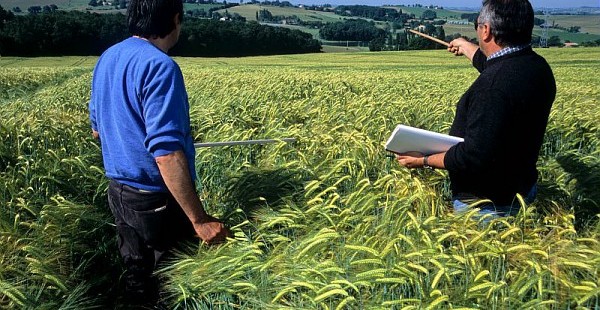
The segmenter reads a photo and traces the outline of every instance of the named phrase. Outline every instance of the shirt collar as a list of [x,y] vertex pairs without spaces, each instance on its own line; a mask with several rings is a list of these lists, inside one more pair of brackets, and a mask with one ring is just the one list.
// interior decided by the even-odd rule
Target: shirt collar
[[526,48],[530,45],[528,44],[524,44],[526,45],[522,45],[506,47],[494,53],[488,57],[487,58],[488,61],[492,59],[511,54],[517,52]]

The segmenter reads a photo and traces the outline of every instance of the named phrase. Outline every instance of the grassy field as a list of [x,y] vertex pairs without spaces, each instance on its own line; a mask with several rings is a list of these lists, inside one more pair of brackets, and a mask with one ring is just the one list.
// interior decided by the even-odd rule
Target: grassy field
[[[267,9],[274,15],[292,16],[295,15],[304,21],[320,21],[324,23],[334,22],[344,20],[341,16],[328,12],[323,12],[306,10],[302,8],[286,7],[268,6],[252,4],[246,4],[227,9],[231,13],[237,13],[244,17],[249,21],[253,20],[256,21],[256,13],[263,9]],[[219,13],[224,13],[225,10],[220,10]]]
[[[584,16],[570,15],[552,15],[549,20],[550,23],[554,22],[564,27],[577,26],[582,26],[580,33],[569,33],[566,31],[555,29],[549,29],[549,36],[559,36],[563,42],[568,41],[579,43],[590,41],[594,41],[600,39],[600,17],[588,15]],[[312,11],[299,8],[283,8],[272,6],[262,6],[250,4],[227,9],[231,13],[237,13],[243,16],[248,20],[256,20],[256,12],[262,9],[267,9],[274,15],[290,16],[295,15],[305,21],[320,21],[324,23],[342,21],[344,17],[331,13],[325,12]],[[444,28],[447,35],[458,33],[472,38],[477,37],[472,25],[463,25],[445,24]],[[438,18],[447,19],[460,19],[461,11],[435,10],[438,14]],[[394,8],[400,9],[404,12],[415,14],[418,18],[426,8],[422,8],[391,6]],[[319,38],[318,29],[312,29],[301,26],[284,26],[289,28],[296,29],[312,34],[314,38]],[[534,30],[534,35],[541,35],[541,29],[537,26]],[[378,25],[383,28],[383,23],[378,22]],[[224,13],[225,9],[219,12]]]
[[0,0],[0,6],[6,9],[11,9],[14,7],[20,7],[22,11],[27,12],[27,8],[31,6],[41,6],[55,4],[61,9],[67,10],[76,9],[84,9],[88,7],[89,0]]
[[[239,58],[178,58],[187,84],[195,140],[203,142],[267,138],[298,138],[295,144],[198,149],[195,163],[199,177],[198,190],[210,212],[224,219],[236,235],[227,244],[212,248],[188,246],[160,268],[165,302],[175,309],[427,309],[597,309],[600,305],[600,238],[598,186],[600,182],[600,75],[600,48],[538,50],[552,66],[559,87],[538,165],[540,170],[539,199],[516,216],[486,223],[471,213],[455,217],[449,210],[448,174],[440,170],[405,170],[384,155],[383,144],[397,123],[448,133],[458,99],[478,75],[465,59],[442,51],[319,54]],[[1,58],[0,63],[0,280],[0,308],[59,309],[119,308],[117,293],[121,271],[112,222],[107,205],[99,144],[91,138],[87,110],[94,57],[38,58]]]
[[[549,24],[553,24],[553,22],[563,27],[568,28],[572,26],[581,26],[580,33],[587,33],[596,35],[600,35],[600,16],[580,15],[550,15],[548,20]],[[539,18],[545,18],[542,16],[536,16]]]
[[221,6],[222,5],[214,4],[200,4],[184,3],[184,12],[189,10],[202,9],[208,12],[208,10],[212,8]]
[[[41,6],[55,4],[62,10],[90,10],[93,12],[101,12],[99,13],[109,12],[113,13],[120,12],[124,14],[126,10],[117,10],[110,6],[104,6],[90,7],[88,4],[90,0],[0,0],[0,6],[9,10],[15,7],[20,7],[23,12],[27,12],[27,8],[31,6]],[[205,4],[194,4],[184,3],[184,10],[203,9],[207,12],[210,8],[219,6],[221,5]]]
[[[457,11],[453,10],[439,9],[433,9],[431,10],[435,11],[438,19],[455,19],[459,20],[462,13],[473,13],[471,12]],[[423,12],[431,9],[423,8],[416,7],[398,6],[390,6],[396,8],[402,10],[402,12],[410,14],[414,14],[416,18],[420,18],[422,16]]]
[[[551,15],[548,23],[555,23],[563,27],[581,26],[580,33],[571,33],[561,30],[553,29],[549,30],[549,36],[558,36],[563,42],[568,41],[578,43],[600,40],[600,18],[596,15]],[[332,13],[306,10],[302,8],[288,7],[265,6],[252,4],[247,4],[227,9],[231,13],[238,13],[249,21],[256,20],[256,12],[262,9],[267,9],[274,15],[291,16],[295,15],[304,21],[319,21],[325,23],[342,21],[344,17]],[[6,9],[18,6],[25,12],[28,7],[34,5],[44,5],[55,4],[62,10],[89,10],[88,1],[84,0],[0,0],[0,5]],[[458,33],[472,38],[477,36],[470,25],[459,25],[445,24],[444,28],[447,35]],[[441,9],[436,11],[439,19],[460,19],[460,14],[465,12]],[[422,8],[395,6],[388,6],[393,8],[400,9],[404,12],[414,14],[418,18],[426,9]],[[318,30],[300,26],[285,26],[312,34],[314,38],[319,39]],[[184,10],[204,9],[205,10],[218,5],[202,5],[185,3]],[[91,12],[106,13],[114,13],[118,12],[125,13],[125,10],[116,10],[111,7],[97,7]],[[534,35],[541,35],[541,29],[535,28]],[[378,26],[384,28],[383,23],[377,22]],[[218,11],[223,14],[225,10]]]

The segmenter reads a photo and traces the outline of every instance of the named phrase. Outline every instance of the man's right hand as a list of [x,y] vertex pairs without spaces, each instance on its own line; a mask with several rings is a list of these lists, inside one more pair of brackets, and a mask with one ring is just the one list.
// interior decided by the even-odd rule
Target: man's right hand
[[454,40],[450,42],[448,47],[448,51],[458,56],[464,55],[470,60],[472,60],[476,52],[479,48],[479,46],[473,43],[472,43],[461,37]]
[[229,230],[217,219],[211,216],[206,213],[196,192],[189,172],[187,158],[181,149],[172,153],[165,155],[156,157],[156,162],[165,183],[170,192],[176,200],[192,224],[197,234],[202,240],[208,244],[213,244],[226,241],[226,237],[230,235]]
[[206,244],[216,244],[224,242],[228,236],[232,236],[231,235],[230,231],[217,219],[207,214],[206,217],[202,222],[193,223],[194,228],[199,238],[203,240]]

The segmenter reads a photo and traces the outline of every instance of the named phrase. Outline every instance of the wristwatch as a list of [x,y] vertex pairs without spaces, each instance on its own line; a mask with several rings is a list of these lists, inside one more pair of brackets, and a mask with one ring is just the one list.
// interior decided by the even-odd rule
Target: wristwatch
[[429,157],[429,155],[427,155],[423,157],[423,168],[428,169],[434,170],[433,169],[435,168],[431,166],[430,166],[428,161]]

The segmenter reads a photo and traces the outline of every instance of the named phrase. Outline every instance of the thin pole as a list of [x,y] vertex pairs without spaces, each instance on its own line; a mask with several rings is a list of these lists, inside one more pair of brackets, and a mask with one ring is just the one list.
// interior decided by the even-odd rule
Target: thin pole
[[449,43],[446,42],[436,38],[420,32],[416,31],[412,29],[409,29],[407,30],[413,33],[435,42],[443,45],[447,47],[449,47]]
[[251,145],[258,144],[262,145],[263,144],[276,143],[281,142],[292,143],[298,140],[294,138],[283,138],[281,139],[271,139],[251,140],[235,141],[213,142],[198,143],[194,143],[194,148],[211,147],[231,146],[240,145]]

